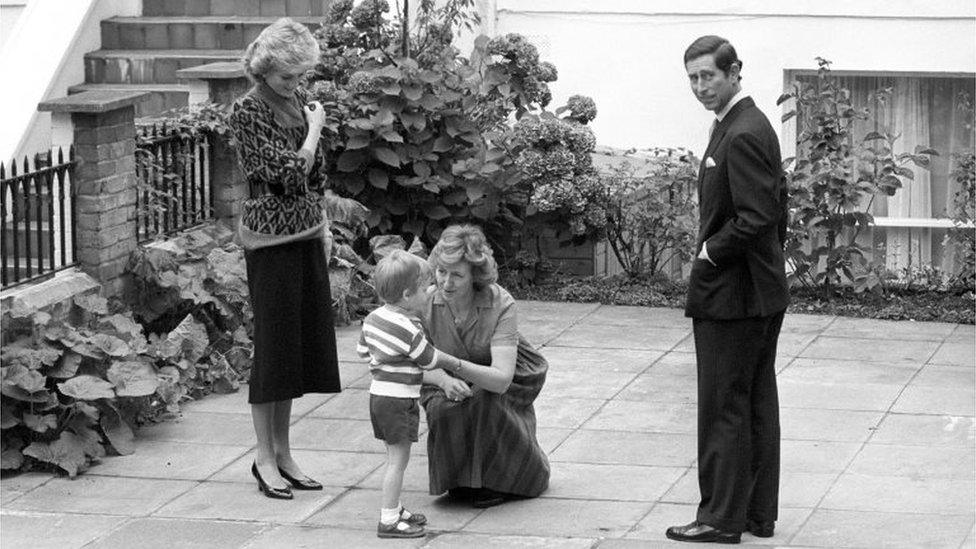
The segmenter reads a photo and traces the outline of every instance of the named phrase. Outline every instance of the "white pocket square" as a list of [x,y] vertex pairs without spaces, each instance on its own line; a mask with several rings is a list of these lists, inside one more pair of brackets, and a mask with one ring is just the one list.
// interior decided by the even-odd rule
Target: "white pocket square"
[[716,166],[716,164],[712,157],[707,157],[705,160],[705,167],[707,168],[711,168]]

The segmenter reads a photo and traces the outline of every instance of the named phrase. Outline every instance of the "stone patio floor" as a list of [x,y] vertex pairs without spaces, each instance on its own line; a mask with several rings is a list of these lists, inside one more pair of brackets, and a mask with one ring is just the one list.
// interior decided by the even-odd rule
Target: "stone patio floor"
[[[134,455],[107,458],[74,480],[30,473],[0,481],[0,544],[5,548],[284,548],[507,547],[623,549],[682,545],[664,539],[665,527],[693,520],[698,497],[695,456],[695,371],[691,324],[679,310],[522,301],[519,315],[524,334],[542,348],[551,365],[548,381],[537,403],[538,438],[552,460],[551,488],[542,497],[479,510],[426,494],[425,424],[407,473],[403,503],[428,515],[431,534],[420,540],[381,540],[375,537],[383,459],[381,444],[372,438],[367,405],[368,370],[354,355],[358,325],[338,330],[344,392],[336,395],[310,395],[295,402],[292,440],[305,470],[327,486],[323,492],[296,492],[292,502],[262,498],[248,472],[254,443],[245,392],[212,396],[186,406],[181,420],[141,429]],[[879,321],[825,316],[787,315],[780,341],[778,368],[783,443],[780,515],[774,538],[762,539],[743,534],[743,545],[794,547],[975,547],[976,447],[974,420],[975,327],[954,324]]]

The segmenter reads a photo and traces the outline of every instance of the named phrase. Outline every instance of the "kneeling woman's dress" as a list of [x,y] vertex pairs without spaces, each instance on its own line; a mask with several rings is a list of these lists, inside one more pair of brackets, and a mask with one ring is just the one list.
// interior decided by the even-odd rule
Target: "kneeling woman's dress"
[[450,401],[439,387],[427,384],[422,388],[421,401],[427,414],[430,494],[437,495],[454,488],[483,488],[526,497],[538,496],[547,489],[550,475],[549,460],[536,439],[536,419],[533,404],[545,381],[548,363],[517,331],[516,304],[508,292],[495,284],[477,293],[475,299],[476,312],[469,322],[459,325],[438,292],[431,293],[425,318],[432,343],[440,350],[466,360],[483,365],[491,364],[491,344],[518,346],[515,374],[509,389],[504,394],[495,394],[474,386],[473,396],[460,402]]

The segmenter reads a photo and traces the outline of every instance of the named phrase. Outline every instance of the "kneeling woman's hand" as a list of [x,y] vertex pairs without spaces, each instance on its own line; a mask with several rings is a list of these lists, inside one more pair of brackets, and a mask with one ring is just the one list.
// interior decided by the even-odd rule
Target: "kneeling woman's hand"
[[440,384],[441,389],[444,391],[448,399],[454,401],[461,401],[471,396],[472,392],[468,384],[461,380],[450,376],[445,375]]

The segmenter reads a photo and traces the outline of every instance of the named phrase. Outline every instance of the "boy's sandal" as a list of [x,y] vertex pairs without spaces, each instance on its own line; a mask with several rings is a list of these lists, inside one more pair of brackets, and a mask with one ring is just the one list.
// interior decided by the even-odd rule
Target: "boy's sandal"
[[378,523],[377,534],[378,538],[415,538],[424,537],[427,533],[425,528],[408,522],[404,520],[397,520],[396,522],[389,524]]
[[[423,526],[427,524],[427,519],[425,515],[418,513],[411,512],[402,507],[401,512],[400,519],[411,524],[419,526]],[[404,517],[404,513],[408,513],[410,517]]]

